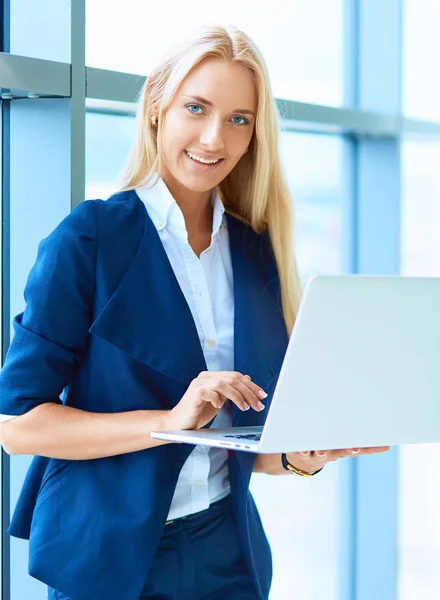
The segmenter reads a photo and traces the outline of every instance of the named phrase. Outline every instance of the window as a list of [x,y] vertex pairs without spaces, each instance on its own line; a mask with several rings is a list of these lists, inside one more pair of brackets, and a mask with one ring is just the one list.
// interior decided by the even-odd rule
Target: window
[[10,3],[10,37],[11,41],[10,53],[35,58],[61,62],[71,62],[71,42],[70,17],[72,0],[45,0],[41,2],[34,2],[27,0],[14,0]]
[[438,57],[440,53],[440,38],[438,34],[438,25],[440,18],[440,3],[436,0],[404,0],[403,55],[403,103],[404,111],[408,116],[425,119],[440,121],[440,84],[438,76]]
[[88,112],[86,116],[86,199],[107,198],[116,191],[120,184],[119,178],[134,137],[135,121],[134,117],[124,117]]
[[280,149],[286,178],[294,201],[296,236],[295,249],[301,277],[304,284],[310,275],[320,273],[333,274],[341,272],[342,250],[341,236],[342,218],[342,202],[345,184],[342,173],[343,167],[343,139],[333,136],[324,136],[299,133],[286,132],[281,135]]
[[[255,474],[251,481],[251,490],[257,503],[265,529],[272,547],[274,570],[271,600],[285,600],[287,588],[292,596],[307,600],[321,600],[324,588],[326,600],[337,600],[339,596],[340,554],[340,521],[339,516],[341,464],[333,463],[328,465],[315,479],[306,481],[296,476],[271,477],[267,475]],[[293,197],[296,217],[296,240],[295,249],[303,286],[310,275],[320,273],[341,273],[341,246],[342,199],[344,195],[343,160],[343,141],[336,137],[287,132],[282,134],[280,147],[285,174]]]
[[[337,106],[343,104],[343,0],[313,0],[306,2],[299,0],[276,0],[270,3],[256,3],[252,0],[226,0],[214,3],[204,2],[193,8],[190,4],[166,1],[158,5],[129,0],[124,3],[124,10],[110,10],[107,0],[87,0],[86,62],[88,66],[148,75],[150,69],[160,60],[163,50],[168,49],[169,40],[178,40],[184,30],[210,23],[233,24],[242,29],[252,37],[264,55],[271,79],[274,94],[278,97]],[[164,15],[172,11],[173,19],[167,20],[165,36],[163,26],[158,26]]]
[[[438,474],[438,466],[440,459],[440,448],[438,444],[404,445],[400,449],[399,476],[399,572],[398,576],[399,600],[412,600],[416,598],[435,600],[440,596],[440,575],[438,567],[440,556],[440,518],[438,512],[440,500],[440,478]],[[440,143],[406,140],[402,145],[402,189],[403,193],[402,236],[402,275],[421,276],[440,276],[440,176],[438,168],[440,161]]]
[[440,276],[440,176],[439,172],[440,158],[440,142],[407,140],[402,143],[402,241],[401,245],[402,257],[402,274],[407,275],[432,276]]

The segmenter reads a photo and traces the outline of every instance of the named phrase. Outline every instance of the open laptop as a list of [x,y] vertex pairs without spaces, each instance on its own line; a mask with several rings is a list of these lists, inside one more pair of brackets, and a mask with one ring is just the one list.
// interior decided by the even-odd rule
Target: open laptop
[[319,275],[308,280],[268,413],[264,427],[250,427],[154,432],[150,435],[156,438],[258,453],[271,453],[436,442],[440,442],[440,278],[348,275],[335,276]]

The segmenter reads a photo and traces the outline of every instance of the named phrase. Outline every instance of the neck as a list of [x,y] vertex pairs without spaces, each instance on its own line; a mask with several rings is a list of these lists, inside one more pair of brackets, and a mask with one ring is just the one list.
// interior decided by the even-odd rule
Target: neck
[[212,232],[213,216],[213,208],[210,198],[211,194],[211,190],[203,192],[198,192],[185,188],[177,182],[164,179],[165,184],[181,210],[184,217],[187,230],[189,234],[195,232]]

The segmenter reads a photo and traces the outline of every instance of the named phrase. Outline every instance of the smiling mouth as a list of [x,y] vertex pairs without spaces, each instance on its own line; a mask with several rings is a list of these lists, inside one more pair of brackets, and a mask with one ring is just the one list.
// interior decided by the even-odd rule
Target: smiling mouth
[[194,163],[210,167],[214,167],[219,165],[224,159],[222,158],[219,159],[215,162],[203,162],[194,158],[191,157],[186,149],[184,151],[187,157]]

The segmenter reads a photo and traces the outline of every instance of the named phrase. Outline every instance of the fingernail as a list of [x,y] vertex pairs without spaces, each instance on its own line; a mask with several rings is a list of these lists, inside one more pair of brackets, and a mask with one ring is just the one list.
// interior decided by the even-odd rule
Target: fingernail
[[324,452],[322,453],[320,452],[315,453],[318,455],[316,456],[323,457],[328,453]]
[[259,390],[258,395],[259,397],[263,399],[267,397],[269,395],[262,390]]
[[306,456],[310,454],[310,451],[304,451],[300,452],[302,455]]
[[358,454],[360,451],[360,449],[353,449],[352,452],[354,454]]
[[264,404],[263,404],[260,402],[258,402],[257,405],[260,409],[261,410],[263,410],[265,408]]
[[249,375],[246,374],[244,377],[248,378],[250,380],[251,379]]
[[246,410],[246,411],[250,409],[250,407],[246,402],[244,405],[244,410]]

